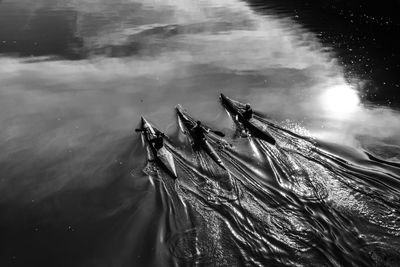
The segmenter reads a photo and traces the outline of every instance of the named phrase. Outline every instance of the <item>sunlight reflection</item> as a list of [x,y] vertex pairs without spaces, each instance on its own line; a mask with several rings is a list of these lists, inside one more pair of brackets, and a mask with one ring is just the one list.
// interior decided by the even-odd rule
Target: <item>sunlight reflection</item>
[[261,155],[253,140],[254,139],[249,139],[250,142],[249,143],[251,148],[253,152],[253,156],[259,160],[261,160]]
[[346,84],[337,85],[330,87],[322,94],[320,98],[320,102],[324,109],[329,112],[333,114],[341,116],[349,114],[355,112],[359,108],[360,100],[358,95],[356,91]]

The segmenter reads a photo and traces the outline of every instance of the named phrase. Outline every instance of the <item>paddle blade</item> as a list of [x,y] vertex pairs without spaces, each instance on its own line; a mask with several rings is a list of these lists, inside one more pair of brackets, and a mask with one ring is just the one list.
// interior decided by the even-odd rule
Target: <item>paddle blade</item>
[[221,137],[225,137],[225,134],[219,131],[215,131],[213,130],[212,132]]

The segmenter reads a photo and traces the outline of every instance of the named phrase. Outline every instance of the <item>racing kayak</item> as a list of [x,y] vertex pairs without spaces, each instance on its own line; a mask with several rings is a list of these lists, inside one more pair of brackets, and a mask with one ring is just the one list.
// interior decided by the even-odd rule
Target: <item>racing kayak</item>
[[141,131],[143,140],[147,144],[148,160],[151,161],[155,161],[165,169],[175,180],[177,177],[176,169],[174,159],[171,153],[164,146],[158,150],[150,143],[150,140],[154,139],[158,130],[153,127],[144,117],[141,117]]
[[[187,130],[185,132],[189,134],[190,138],[194,141],[192,129],[196,124],[195,120],[188,115],[180,105],[177,105],[176,108],[177,113],[179,122],[182,127],[183,123],[183,127]],[[214,161],[222,168],[226,171],[226,168],[221,159],[214,149],[204,137],[199,143],[199,147],[209,155],[212,159]],[[210,129],[203,125],[202,125],[205,129]]]
[[244,104],[229,98],[221,93],[220,98],[222,104],[225,108],[232,116],[232,117],[237,119],[249,132],[252,136],[263,140],[271,144],[275,145],[276,142],[274,138],[264,129],[262,125],[257,124],[255,119],[253,117],[249,120],[244,120],[242,113],[244,110],[245,105]]

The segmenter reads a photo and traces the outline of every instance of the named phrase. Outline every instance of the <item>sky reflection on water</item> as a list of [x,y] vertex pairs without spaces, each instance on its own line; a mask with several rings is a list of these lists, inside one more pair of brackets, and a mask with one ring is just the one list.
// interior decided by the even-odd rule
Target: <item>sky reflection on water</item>
[[[226,127],[230,127],[228,120],[221,124],[216,117],[222,110],[217,100],[220,92],[252,104],[256,110],[279,122],[289,120],[303,126],[316,136],[338,142],[358,146],[357,135],[366,135],[374,139],[397,140],[400,124],[396,111],[374,107],[364,107],[358,98],[363,92],[363,83],[359,80],[350,85],[343,77],[342,70],[328,49],[321,46],[314,35],[285,19],[257,15],[247,7],[245,3],[232,1],[221,6],[211,1],[192,2],[188,1],[169,2],[151,1],[136,2],[126,1],[113,5],[100,1],[90,1],[68,2],[67,19],[71,13],[76,18],[74,35],[83,40],[83,50],[107,54],[118,48],[133,52],[122,58],[106,57],[102,54],[77,61],[54,60],[45,58],[19,58],[2,57],[0,66],[1,88],[1,110],[2,144],[6,147],[13,142],[15,147],[9,153],[24,149],[36,149],[40,147],[58,151],[85,144],[95,135],[103,133],[110,138],[131,134],[142,113],[165,129],[175,122],[173,107],[179,103],[190,108],[190,112],[199,118]],[[23,7],[29,9],[32,19],[43,14],[38,11],[48,7],[47,3]],[[64,9],[65,5],[52,4],[48,12]],[[133,46],[139,47],[136,51],[129,50]],[[3,6],[12,5],[6,1]],[[127,9],[135,11],[132,15]]]
[[[233,126],[218,101],[219,94],[223,93],[243,102],[251,103],[255,110],[291,131],[316,137],[320,140],[346,147],[346,153],[355,153],[353,148],[369,150],[389,160],[399,160],[400,118],[397,110],[362,103],[365,81],[360,79],[346,80],[332,50],[321,45],[316,35],[296,24],[290,19],[257,14],[243,2],[232,0],[221,2],[208,0],[194,1],[121,0],[117,1],[34,1],[21,0],[0,2],[0,22],[10,22],[0,30],[0,92],[0,168],[7,174],[0,178],[0,204],[20,205],[26,209],[32,203],[63,192],[97,189],[114,182],[110,169],[117,170],[118,175],[124,172],[142,172],[136,167],[145,161],[138,152],[139,140],[133,132],[143,114],[169,135],[177,130],[174,106],[181,103],[192,115],[227,133]],[[131,179],[123,182],[125,192],[114,192],[111,203],[118,203],[121,210],[141,197],[135,194],[135,200],[128,199],[131,189],[146,182]],[[99,208],[93,199],[93,205],[104,212],[95,219],[112,216],[116,211],[105,204]],[[84,209],[79,215],[86,218]],[[153,202],[151,194],[146,201]]]

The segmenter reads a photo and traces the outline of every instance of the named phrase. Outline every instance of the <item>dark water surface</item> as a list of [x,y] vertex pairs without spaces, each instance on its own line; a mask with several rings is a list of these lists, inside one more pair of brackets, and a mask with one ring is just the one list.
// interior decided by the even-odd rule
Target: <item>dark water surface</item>
[[[397,266],[400,258],[400,119],[398,108],[398,46],[385,43],[388,37],[377,37],[377,43],[386,45],[380,50],[370,43],[371,33],[358,21],[358,30],[346,27],[347,20],[334,14],[326,18],[320,8],[290,2],[224,1],[95,0],[15,1],[2,0],[0,6],[0,266]],[[210,135],[210,142],[230,172],[223,171],[203,152],[193,152],[186,136],[180,132],[174,109],[180,102],[194,117],[225,133],[225,141],[214,135]],[[221,92],[238,100],[251,103],[257,112],[255,119],[277,139],[276,147],[254,138],[242,138],[217,99]],[[174,156],[179,178],[175,181],[154,163],[149,162],[140,136],[134,132],[142,114],[168,135],[167,148]],[[219,182],[228,175],[235,190],[228,192]],[[389,26],[383,26],[389,35],[396,31],[397,20],[392,19]]]
[[400,87],[400,45],[399,38],[395,38],[400,28],[400,19],[398,15],[400,8],[400,2],[396,0],[389,0],[381,3],[379,2],[355,0],[350,1],[336,0],[317,1],[313,0],[297,1],[290,0],[276,1],[266,1],[250,0],[250,5],[260,13],[277,14],[291,18],[316,34],[322,44],[334,48],[335,56],[344,69],[344,74],[347,79],[362,79],[366,81],[365,88],[360,96],[364,101],[399,108],[400,100],[398,91]]

